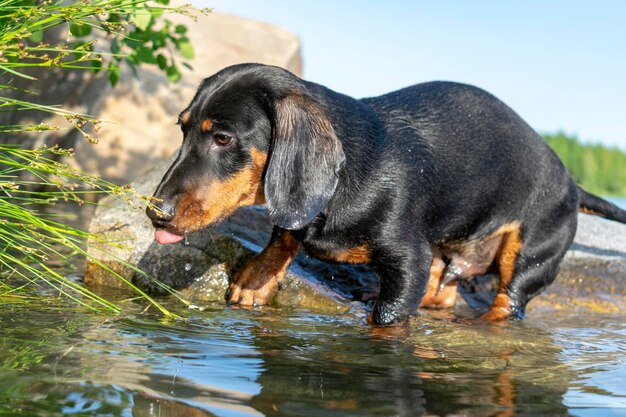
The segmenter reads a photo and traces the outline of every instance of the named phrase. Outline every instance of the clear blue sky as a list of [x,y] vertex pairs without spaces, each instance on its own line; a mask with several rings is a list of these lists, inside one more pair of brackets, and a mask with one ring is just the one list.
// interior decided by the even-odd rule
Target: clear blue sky
[[305,78],[325,85],[337,91],[357,97],[376,95],[419,82],[434,80],[453,80],[477,85],[493,93],[512,107],[532,126],[540,132],[566,131],[586,141],[600,142],[626,149],[626,1],[545,1],[535,0],[520,2],[498,1],[362,1],[194,0],[195,6],[212,7],[215,11],[243,16],[275,24],[298,34],[302,41]]

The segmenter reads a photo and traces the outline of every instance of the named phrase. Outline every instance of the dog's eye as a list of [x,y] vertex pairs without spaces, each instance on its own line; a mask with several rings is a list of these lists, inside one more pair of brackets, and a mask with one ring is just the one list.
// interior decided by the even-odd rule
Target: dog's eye
[[232,142],[233,138],[232,136],[221,133],[216,133],[214,134],[213,135],[213,139],[216,145],[221,146],[226,146],[230,144]]

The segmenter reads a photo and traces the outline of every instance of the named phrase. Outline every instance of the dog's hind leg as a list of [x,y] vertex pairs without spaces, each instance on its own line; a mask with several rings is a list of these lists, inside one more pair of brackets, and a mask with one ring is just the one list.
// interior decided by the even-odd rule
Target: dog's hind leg
[[421,301],[420,307],[438,309],[448,308],[454,306],[457,293],[457,281],[445,282],[446,270],[446,265],[439,250],[433,247],[433,259],[430,270],[430,275],[426,292]]
[[556,279],[560,263],[575,236],[577,218],[575,211],[571,214],[544,220],[533,224],[526,228],[522,226],[511,230],[505,235],[496,259],[500,277],[500,282],[497,294],[489,311],[482,317],[487,320],[494,321],[510,318],[521,320],[524,316],[527,303]]

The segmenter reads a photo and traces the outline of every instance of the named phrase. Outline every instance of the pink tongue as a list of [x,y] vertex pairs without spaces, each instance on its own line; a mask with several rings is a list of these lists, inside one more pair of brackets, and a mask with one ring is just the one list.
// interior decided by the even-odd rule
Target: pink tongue
[[162,229],[160,229],[155,231],[155,239],[158,243],[163,244],[168,244],[178,242],[184,239],[184,238],[185,237],[174,234]]

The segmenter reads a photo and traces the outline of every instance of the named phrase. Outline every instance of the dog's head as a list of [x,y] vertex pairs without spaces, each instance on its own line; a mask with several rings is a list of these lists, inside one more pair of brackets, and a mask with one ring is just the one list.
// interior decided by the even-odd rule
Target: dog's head
[[338,172],[345,159],[341,144],[336,135],[324,105],[302,80],[285,70],[275,67],[252,64],[245,64],[226,68],[213,76],[204,80],[190,104],[180,115],[179,120],[183,134],[183,143],[176,159],[163,178],[154,195],[154,206],[146,210],[156,229],[155,239],[162,244],[181,240],[182,236],[197,231],[220,221],[242,206],[267,203],[271,220],[278,226],[288,229],[301,229],[324,209],[334,193],[338,182]]

